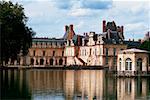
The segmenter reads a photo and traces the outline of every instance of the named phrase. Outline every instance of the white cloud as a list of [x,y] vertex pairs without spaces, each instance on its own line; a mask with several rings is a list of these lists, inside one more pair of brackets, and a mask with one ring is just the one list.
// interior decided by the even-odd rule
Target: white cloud
[[[138,34],[137,37],[140,36],[140,38],[144,35],[146,31],[150,30],[150,1],[144,0],[127,0],[129,1],[123,0],[113,0],[113,2],[110,1],[112,0],[105,0],[110,2],[110,4],[101,5],[101,7],[93,2],[104,1],[104,0],[43,0],[13,0],[13,2],[17,1],[21,3],[25,9],[25,13],[29,18],[29,23],[32,28],[33,26],[33,30],[36,30],[38,36],[44,35],[43,33],[44,33],[50,37],[59,36],[59,37],[63,35],[64,31],[64,25],[74,24],[76,34],[77,33],[92,31],[97,31],[95,32],[100,33],[102,29],[101,24],[102,20],[110,21],[114,20],[115,21],[117,25],[124,25],[125,27],[125,34],[128,38],[129,37],[129,33],[133,33]],[[91,5],[92,3],[96,4],[95,5]],[[83,2],[83,1],[87,3],[83,3]],[[50,33],[54,33],[52,34],[48,34]]]
[[88,10],[90,9],[84,9],[81,8],[77,9],[73,9],[67,14],[69,15],[77,17],[88,16],[92,15],[90,14],[92,13]]
[[[143,30],[147,30],[148,29],[148,25],[147,27],[146,24],[142,22],[138,22],[140,23],[134,23],[126,24],[125,26],[126,32],[131,33],[129,32],[134,32],[134,31],[137,32],[139,31],[140,32]],[[135,33],[135,34],[136,34],[137,33]]]

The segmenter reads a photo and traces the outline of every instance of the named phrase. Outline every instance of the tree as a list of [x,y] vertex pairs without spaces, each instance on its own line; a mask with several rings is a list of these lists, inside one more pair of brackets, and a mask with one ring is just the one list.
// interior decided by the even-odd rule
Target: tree
[[145,50],[149,51],[149,65],[150,63],[150,40],[146,40],[148,41],[145,41],[141,44],[139,48]]
[[0,1],[0,23],[1,35],[0,33],[1,41],[1,64],[3,60],[4,61],[8,61],[9,57],[10,58],[13,60],[17,59],[18,54],[22,51],[22,54],[25,55],[28,53],[28,48],[31,46],[32,42],[32,38],[35,34],[35,32],[30,28],[26,25],[27,21],[28,18],[27,18],[24,13],[24,9],[21,4],[20,6],[18,3],[14,4],[10,1],[8,2],[4,1]]

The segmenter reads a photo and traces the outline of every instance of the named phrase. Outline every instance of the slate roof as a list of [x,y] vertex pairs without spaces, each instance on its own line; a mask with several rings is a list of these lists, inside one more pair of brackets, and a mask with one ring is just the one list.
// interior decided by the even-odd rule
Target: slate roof
[[54,38],[34,38],[33,37],[32,42],[64,42],[67,41],[62,38],[58,39]]
[[128,48],[137,48],[142,44],[138,41],[124,41],[124,44],[126,44]]

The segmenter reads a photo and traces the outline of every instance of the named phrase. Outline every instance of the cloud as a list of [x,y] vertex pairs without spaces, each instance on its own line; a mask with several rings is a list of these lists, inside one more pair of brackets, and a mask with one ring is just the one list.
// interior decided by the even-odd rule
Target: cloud
[[11,0],[14,2],[18,2],[22,4],[25,9],[25,13],[29,19],[29,25],[37,32],[37,36],[42,36],[55,37],[53,36],[59,37],[63,36],[64,32],[64,27],[65,25],[74,24],[76,34],[85,32],[94,31],[97,33],[102,33],[102,20],[111,21],[115,21],[117,25],[123,25],[124,27],[124,33],[126,38],[130,38],[130,34],[132,33],[136,34],[136,38],[142,38],[146,32],[146,31],[150,30],[150,5],[150,1],[144,0],[134,0],[130,1],[122,0],[112,0],[114,1],[108,0],[57,0]]
[[[148,27],[145,23],[141,22],[136,22],[138,23],[132,23],[124,25],[126,29],[126,32],[131,33],[132,32],[138,32],[139,30],[140,34],[142,30],[147,30],[148,28]],[[137,33],[135,33],[135,34],[136,34]]]
[[75,7],[79,8],[90,9],[109,9],[111,7],[112,1],[110,0],[105,0],[107,1],[101,0],[52,0],[50,1],[54,2],[55,6],[61,9],[71,9]]
[[70,11],[69,11],[68,15],[76,17],[82,17],[91,16],[92,14],[89,9],[84,9],[78,8],[80,9],[73,9]]
[[97,0],[83,0],[82,3],[82,8],[96,9],[107,9],[111,8],[112,4],[112,1],[108,1],[108,0],[107,1]]

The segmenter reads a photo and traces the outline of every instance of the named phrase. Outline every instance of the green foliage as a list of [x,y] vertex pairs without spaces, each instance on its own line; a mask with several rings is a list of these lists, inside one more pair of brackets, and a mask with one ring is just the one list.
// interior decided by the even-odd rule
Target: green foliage
[[140,46],[141,49],[145,50],[150,51],[150,41],[144,41]]
[[8,2],[4,1],[0,1],[0,20],[1,38],[1,58],[2,62],[3,60],[7,61],[10,58],[14,60],[17,59],[18,54],[22,51],[23,55],[26,55],[28,53],[28,49],[31,45],[32,41],[32,38],[35,34],[32,29],[26,26],[27,18],[24,13],[24,9],[21,4],[20,6],[18,3],[14,4],[10,1]]
[[145,50],[149,51],[149,65],[150,63],[150,41],[148,40],[149,41],[144,41],[140,46],[139,48]]

